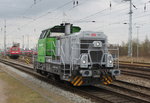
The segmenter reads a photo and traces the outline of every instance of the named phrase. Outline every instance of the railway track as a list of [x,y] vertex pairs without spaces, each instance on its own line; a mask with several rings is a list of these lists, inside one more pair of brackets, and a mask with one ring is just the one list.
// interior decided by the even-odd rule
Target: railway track
[[[137,98],[140,98],[145,100],[150,101],[150,89],[146,89],[142,88],[136,90],[133,85],[132,86],[129,82],[127,86],[126,83],[113,83],[115,84],[111,84],[109,87],[117,91],[118,90],[119,90],[125,93],[126,94],[131,96],[131,95]],[[142,89],[146,90],[145,91],[145,93],[141,93],[143,92],[139,90]]]
[[134,71],[129,71],[131,70],[125,71],[127,70],[121,70],[121,73],[124,75],[133,76],[134,77],[138,77],[146,79],[148,79],[149,81],[150,77],[150,72],[149,74],[147,73],[141,73]]
[[130,63],[135,64],[141,64],[146,65],[150,65],[150,63],[138,62],[136,62],[132,61],[134,62],[128,61],[120,61],[119,62],[124,63],[128,63],[132,64]]
[[120,64],[121,73],[124,75],[133,76],[134,77],[138,77],[146,79],[150,79],[150,63],[144,63],[134,62],[134,63],[122,61],[118,64]]
[[141,71],[150,72],[150,69],[149,68],[141,67],[132,67],[125,65],[127,66],[120,66],[120,68],[127,69],[136,70]]
[[[53,84],[58,87],[66,90],[69,91],[73,92],[85,97],[85,98],[89,98],[96,102],[109,103],[150,103],[147,99],[147,97],[150,95],[142,93],[141,94],[136,91],[133,91],[124,87],[118,86],[117,86],[114,84],[110,85],[111,88],[120,89],[125,90],[129,92],[129,91],[136,95],[141,95],[141,98],[139,98],[116,92],[115,91],[108,88],[106,86],[102,86],[96,87],[97,86],[83,87],[73,87],[65,83],[61,82],[52,81],[45,77],[40,75],[35,72],[33,72],[33,68],[31,67],[19,64],[16,64],[16,63],[4,60],[1,60],[1,62],[5,64],[13,67],[29,74],[45,82],[47,82],[51,84]],[[125,84],[126,82],[121,81],[117,81],[115,82],[120,82]],[[128,85],[131,84],[129,85],[135,86],[135,84],[132,84],[128,83]],[[138,87],[145,88],[147,87],[140,86]],[[144,96],[144,99],[140,99],[143,98]],[[136,86],[138,86],[137,84]],[[146,96],[146,100],[145,98]]]
[[92,87],[80,87],[81,90],[85,92],[87,93],[85,94],[93,94],[91,95],[97,97],[95,98],[100,98],[104,100],[103,102],[108,103],[149,103],[148,101],[137,98],[130,96],[129,96],[125,94],[119,93],[107,88],[100,86],[102,87],[97,86],[99,87],[92,86],[94,87],[90,86]]
[[134,62],[120,61],[119,64],[122,68],[125,67],[132,68],[133,66],[133,68],[135,67],[138,68],[136,67],[141,68],[147,68],[148,69],[149,68],[150,70],[150,63],[146,63]]
[[135,84],[132,83],[119,80],[117,80],[114,82],[121,84],[122,84],[136,88],[141,88],[147,90],[145,91],[150,91],[150,87],[147,87]]

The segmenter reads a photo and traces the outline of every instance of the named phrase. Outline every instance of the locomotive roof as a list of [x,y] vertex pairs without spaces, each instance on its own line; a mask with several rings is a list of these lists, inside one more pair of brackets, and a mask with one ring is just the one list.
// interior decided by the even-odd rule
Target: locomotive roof
[[[56,32],[65,33],[65,25],[63,24],[59,25],[57,25],[53,27],[43,30],[42,32],[49,30],[52,32]],[[71,33],[80,32],[81,28],[79,26],[75,26],[71,25]]]
[[74,33],[72,34],[74,35],[68,35],[73,37],[74,36],[87,37],[100,38],[105,38],[106,40],[107,36],[102,32],[98,32],[90,31],[80,31],[82,32]]

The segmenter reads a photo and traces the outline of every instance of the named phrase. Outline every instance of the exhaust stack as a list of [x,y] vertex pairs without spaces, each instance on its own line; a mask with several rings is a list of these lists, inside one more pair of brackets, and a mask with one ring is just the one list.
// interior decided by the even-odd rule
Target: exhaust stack
[[65,23],[65,35],[70,35],[71,31],[71,24],[69,23]]

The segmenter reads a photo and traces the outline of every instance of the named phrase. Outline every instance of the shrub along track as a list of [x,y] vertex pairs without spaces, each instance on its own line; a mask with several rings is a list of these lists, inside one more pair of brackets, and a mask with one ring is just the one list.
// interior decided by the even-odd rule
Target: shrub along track
[[[65,82],[61,81],[53,81],[49,79],[46,77],[40,75],[35,72],[34,72],[33,68],[28,66],[22,65],[18,63],[11,62],[7,60],[4,60],[0,59],[0,62],[15,68],[18,69],[35,77],[38,78],[38,79],[51,84],[68,91],[72,92],[89,99],[92,99],[92,101],[106,103],[149,103],[147,99],[148,94],[141,93],[130,89],[124,88],[120,86],[118,86],[114,84],[110,85],[110,89],[109,86],[96,86],[80,87],[74,87]],[[135,97],[130,95],[130,96],[125,93],[121,93],[117,92],[114,90],[112,89],[121,89],[127,91],[131,93],[131,92],[136,95],[138,94],[141,97],[139,98]],[[139,86],[142,88],[147,88],[145,87]],[[143,97],[143,96],[147,98],[146,99],[144,98]],[[129,83],[129,84],[133,86],[133,85]],[[137,84],[136,86],[138,86]]]

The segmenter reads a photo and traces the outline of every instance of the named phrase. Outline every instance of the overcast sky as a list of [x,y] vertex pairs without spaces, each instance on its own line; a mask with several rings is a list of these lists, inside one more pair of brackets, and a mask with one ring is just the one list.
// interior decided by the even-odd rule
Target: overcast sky
[[[27,47],[27,38],[29,35],[30,47],[32,47],[36,44],[41,31],[44,29],[57,25],[63,22],[63,21],[70,22],[81,27],[84,32],[86,30],[91,31],[103,31],[108,37],[109,43],[117,44],[121,44],[122,41],[127,42],[128,40],[128,26],[129,20],[128,22],[129,17],[128,12],[129,14],[129,2],[123,2],[123,0],[78,0],[78,6],[73,6],[73,1],[77,1],[77,0],[36,0],[36,2],[34,5],[34,0],[0,0],[0,29],[1,27],[0,36],[0,46],[3,47],[4,24],[4,20],[6,19],[7,25],[7,46],[11,45],[13,41],[18,42],[22,45],[23,37],[24,34],[25,38],[25,44]],[[150,40],[150,33],[149,35],[150,29],[150,0],[133,0],[133,5],[135,5],[137,9],[133,8],[133,38],[137,38],[137,28],[135,27],[139,26],[139,37],[141,42],[145,39],[147,35]],[[146,4],[146,8],[144,12],[144,7]],[[110,1],[111,3],[111,9],[110,6]],[[90,21],[95,21],[94,23]],[[128,24],[123,24],[126,23]]]

